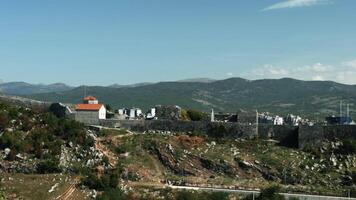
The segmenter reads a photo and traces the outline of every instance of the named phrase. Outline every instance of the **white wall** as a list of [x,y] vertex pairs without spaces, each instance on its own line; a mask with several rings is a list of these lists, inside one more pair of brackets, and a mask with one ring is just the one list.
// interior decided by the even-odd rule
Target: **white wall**
[[99,119],[106,119],[106,110],[105,106],[102,106],[100,110],[99,111]]

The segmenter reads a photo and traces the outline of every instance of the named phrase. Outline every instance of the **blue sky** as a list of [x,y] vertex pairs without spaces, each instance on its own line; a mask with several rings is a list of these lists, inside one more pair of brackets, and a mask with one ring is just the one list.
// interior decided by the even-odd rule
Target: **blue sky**
[[214,0],[81,0],[5,0],[0,2],[0,78],[4,81],[24,81],[34,83],[49,83],[62,82],[73,85],[87,84],[92,85],[127,84],[141,82],[151,82],[175,80],[198,77],[204,77],[220,79],[232,77],[242,77],[252,79],[290,77],[308,80],[330,80],[356,85],[356,28],[356,0],[350,0]]

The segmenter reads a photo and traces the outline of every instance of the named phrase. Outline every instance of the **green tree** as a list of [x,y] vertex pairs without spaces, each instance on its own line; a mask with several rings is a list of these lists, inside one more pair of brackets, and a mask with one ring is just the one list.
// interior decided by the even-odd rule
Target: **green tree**
[[190,120],[193,121],[201,121],[204,117],[204,113],[198,110],[190,109],[188,111],[187,109],[187,114]]
[[278,186],[271,186],[273,187],[269,187],[262,190],[260,195],[258,199],[259,200],[283,200],[285,199],[284,196],[283,196],[277,193],[281,190],[280,189]]
[[112,188],[105,190],[102,194],[97,197],[97,200],[125,200],[129,198],[127,196],[121,189],[117,188]]
[[2,111],[0,111],[0,131],[3,130],[8,127],[9,123],[9,119],[7,113]]

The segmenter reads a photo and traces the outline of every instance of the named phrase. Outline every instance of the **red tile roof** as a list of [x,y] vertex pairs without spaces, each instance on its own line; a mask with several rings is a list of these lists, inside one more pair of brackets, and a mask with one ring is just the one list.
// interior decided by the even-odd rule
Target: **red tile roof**
[[77,104],[76,106],[76,110],[79,111],[99,111],[103,105],[104,104]]
[[94,97],[92,96],[88,96],[83,99],[88,101],[89,100],[98,100]]

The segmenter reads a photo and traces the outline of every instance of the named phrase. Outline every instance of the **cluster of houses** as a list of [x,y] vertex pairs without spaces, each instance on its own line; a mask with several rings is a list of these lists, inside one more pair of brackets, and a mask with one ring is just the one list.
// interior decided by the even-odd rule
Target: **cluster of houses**
[[126,120],[137,120],[144,119],[148,120],[157,119],[156,114],[156,108],[151,108],[147,113],[143,113],[143,111],[139,108],[123,108],[117,110],[113,113],[107,110],[104,104],[100,103],[98,99],[92,96],[88,96],[83,99],[83,102],[75,105],[67,105],[60,103],[55,103],[50,106],[50,110],[54,113],[59,117],[68,116],[76,120],[85,124],[94,125],[99,125],[101,120],[111,119]]
[[283,125],[289,125],[294,126],[305,125],[309,125],[311,126],[315,124],[311,121],[307,119],[304,119],[298,115],[288,114],[287,117],[275,116],[271,116],[271,114],[267,112],[263,112],[265,113],[259,113],[258,118],[260,124],[264,124]]
[[[83,102],[75,105],[67,105],[60,103],[51,104],[50,110],[58,116],[70,116],[77,121],[90,125],[100,125],[102,120],[110,119],[123,120],[153,120],[157,119],[178,120],[180,119],[181,108],[178,106],[157,106],[144,113],[140,108],[121,108],[112,113],[106,109],[105,105],[101,103],[93,96],[88,96],[83,99]],[[267,112],[262,113],[241,111],[235,114],[219,113],[215,113],[212,109],[210,120],[213,122],[234,122],[255,124],[256,122],[259,124],[282,125],[290,125],[294,126],[305,125],[313,126],[315,124],[311,121],[303,118],[297,115],[290,114],[285,117],[278,116],[274,116]],[[356,123],[349,116],[343,117],[330,116],[325,119],[325,124],[336,125],[334,124],[351,125]]]

